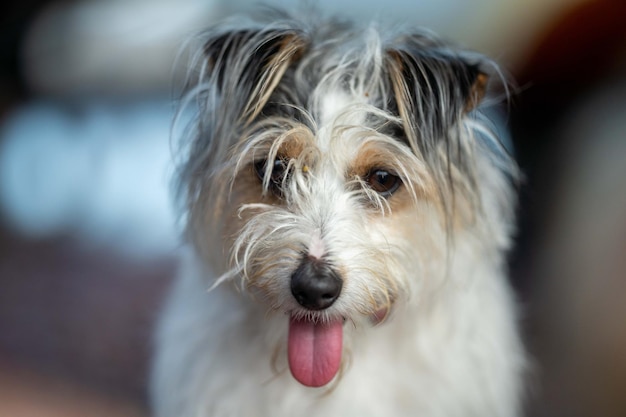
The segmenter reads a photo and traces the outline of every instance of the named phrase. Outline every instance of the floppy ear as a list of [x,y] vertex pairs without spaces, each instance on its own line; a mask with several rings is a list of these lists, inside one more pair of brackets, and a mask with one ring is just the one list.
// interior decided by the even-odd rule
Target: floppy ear
[[225,104],[230,105],[239,100],[241,117],[247,123],[251,122],[259,113],[267,101],[288,67],[295,61],[302,56],[306,43],[302,34],[293,30],[265,29],[251,29],[222,32],[210,37],[205,43],[204,50],[208,65],[209,76],[214,85],[218,88]]
[[387,50],[387,66],[399,115],[403,121],[408,138],[411,143],[416,144],[419,136],[420,141],[434,141],[443,136],[458,121],[459,117],[477,107],[486,93],[488,77],[480,68],[479,63],[471,63],[457,53],[438,46],[428,45],[433,42],[423,37]]

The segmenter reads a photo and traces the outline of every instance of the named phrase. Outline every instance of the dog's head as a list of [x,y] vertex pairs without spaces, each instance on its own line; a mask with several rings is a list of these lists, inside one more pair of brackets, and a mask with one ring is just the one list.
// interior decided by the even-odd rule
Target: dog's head
[[509,211],[505,175],[500,168],[511,166],[476,110],[485,94],[492,65],[482,57],[457,50],[426,33],[383,34],[372,28],[359,30],[339,21],[309,26],[284,18],[269,22],[217,26],[204,37],[202,51],[196,57],[197,76],[188,97],[198,105],[199,111],[180,178],[188,210],[188,233],[201,257],[207,260],[221,282],[230,278],[273,311],[290,315],[289,359],[292,372],[304,385],[325,385],[336,374],[341,355],[342,324],[345,319],[357,324],[382,321],[397,304],[422,300],[444,280],[456,236],[470,233],[476,241],[492,240],[495,248],[506,244],[508,234],[500,229]]

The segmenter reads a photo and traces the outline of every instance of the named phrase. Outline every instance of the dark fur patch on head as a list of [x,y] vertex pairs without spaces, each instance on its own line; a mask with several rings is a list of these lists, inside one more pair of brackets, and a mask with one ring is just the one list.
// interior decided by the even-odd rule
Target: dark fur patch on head
[[420,45],[416,40],[407,45],[387,50],[390,79],[395,93],[395,105],[407,128],[409,137],[414,136],[413,141],[421,146],[422,153],[428,151],[429,141],[445,138],[449,129],[456,124],[463,113],[477,107],[486,90],[487,77],[479,68],[478,64],[469,62],[452,52],[446,50],[441,46],[432,49],[425,44]]
[[262,29],[260,30],[241,30],[219,34],[209,39],[206,43],[204,49],[216,88],[220,89],[222,95],[235,94],[239,97],[246,97],[245,106],[241,110],[241,116],[249,122],[258,115],[287,68],[303,54],[306,44],[303,34],[299,31],[294,29]]

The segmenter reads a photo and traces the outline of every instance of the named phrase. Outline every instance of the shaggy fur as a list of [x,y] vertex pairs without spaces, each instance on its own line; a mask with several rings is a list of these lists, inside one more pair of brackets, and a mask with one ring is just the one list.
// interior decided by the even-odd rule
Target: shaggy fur
[[[510,245],[515,201],[511,184],[518,174],[482,111],[491,82],[500,78],[496,64],[477,54],[462,51],[425,32],[359,27],[343,21],[298,21],[284,14],[276,13],[257,20],[230,19],[203,34],[192,58],[188,88],[182,105],[199,110],[183,147],[179,186],[190,252],[159,323],[152,389],[154,413],[156,417],[257,416],[519,416],[524,355],[518,334],[513,296],[506,280],[504,254]],[[297,286],[318,282],[339,284],[340,291],[312,304]],[[301,328],[317,330],[327,338],[316,342],[312,356],[302,353]],[[330,363],[301,366],[303,360],[321,357]]]

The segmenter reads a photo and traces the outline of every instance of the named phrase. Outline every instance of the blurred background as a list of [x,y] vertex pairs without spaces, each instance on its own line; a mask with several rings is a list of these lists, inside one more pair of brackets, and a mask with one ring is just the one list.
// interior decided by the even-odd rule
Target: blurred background
[[[0,6],[0,417],[147,416],[146,387],[152,327],[166,288],[176,268],[179,245],[175,216],[168,194],[168,178],[173,168],[168,145],[172,115],[172,81],[180,77],[173,63],[182,42],[193,33],[226,15],[251,9],[255,2],[244,0],[25,0]],[[465,46],[495,57],[519,85],[508,109],[508,123],[525,180],[521,188],[518,244],[510,258],[512,281],[518,292],[525,336],[534,359],[526,415],[535,417],[626,417],[626,135],[626,2],[620,0],[440,0],[334,1],[318,1],[321,11],[362,19],[389,19],[428,27]],[[267,1],[293,8],[295,2]]]

